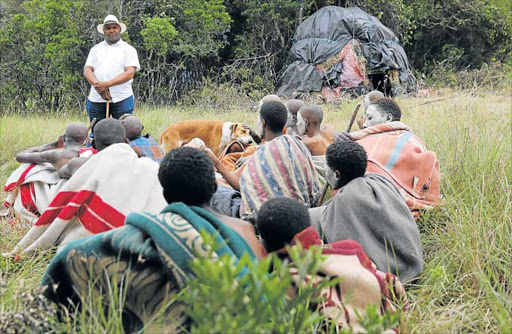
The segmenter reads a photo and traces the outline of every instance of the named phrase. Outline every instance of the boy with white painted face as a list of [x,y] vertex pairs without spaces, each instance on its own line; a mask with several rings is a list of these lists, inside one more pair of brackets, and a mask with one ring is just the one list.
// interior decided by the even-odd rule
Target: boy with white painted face
[[294,136],[300,136],[298,129],[298,116],[299,118],[298,112],[301,108],[305,106],[305,104],[303,101],[296,99],[290,99],[285,103],[286,109],[287,107],[288,115],[287,122],[285,126],[286,130],[286,134]]
[[303,137],[302,141],[308,148],[311,152],[312,156],[316,156],[325,155],[327,148],[333,142],[328,140],[322,135],[321,126],[323,118],[323,112],[320,106],[314,105],[308,105],[301,108],[298,113],[299,123],[298,121],[299,129],[299,135]]
[[363,128],[366,128],[385,123],[396,121],[400,121],[401,117],[401,111],[399,106],[394,100],[390,98],[384,97],[376,100],[371,103],[366,110],[365,117],[366,119],[363,125]]
[[312,225],[328,243],[348,239],[358,241],[379,270],[392,273],[399,276],[402,281],[407,281],[418,277],[424,267],[418,228],[406,203],[393,183],[385,177],[374,173],[365,173],[368,162],[366,153],[363,147],[355,142],[348,140],[335,143],[328,147],[326,155],[326,180],[333,189],[339,191],[325,205],[314,209],[309,209]]

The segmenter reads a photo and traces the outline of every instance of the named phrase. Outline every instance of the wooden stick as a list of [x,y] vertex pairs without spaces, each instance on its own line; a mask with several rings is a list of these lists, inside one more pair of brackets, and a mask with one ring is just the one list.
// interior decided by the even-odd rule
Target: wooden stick
[[88,132],[90,132],[97,120],[98,119],[94,118],[93,119],[90,123],[88,127],[87,133]]
[[109,110],[109,106],[110,100],[107,100],[106,105],[106,118],[109,118],[110,117]]
[[353,125],[357,116],[357,115],[362,103],[360,101],[356,106],[353,112],[352,117],[346,131],[349,132],[350,132]]
[[[356,106],[353,112],[351,119],[347,128],[347,132],[351,132],[350,131],[354,123],[362,103],[360,101]],[[324,199],[329,187],[329,183],[327,181],[326,184],[323,189],[321,195],[318,200],[316,205],[317,207],[322,205]]]

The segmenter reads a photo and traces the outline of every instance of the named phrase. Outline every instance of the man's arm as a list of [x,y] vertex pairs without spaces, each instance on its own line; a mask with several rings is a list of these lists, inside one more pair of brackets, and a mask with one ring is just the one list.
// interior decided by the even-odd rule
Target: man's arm
[[58,174],[61,178],[69,179],[85,162],[87,162],[88,158],[82,157],[77,157],[79,158],[74,158],[69,161],[66,165],[59,169]]
[[117,85],[122,84],[130,80],[134,77],[136,71],[136,67],[132,66],[129,66],[125,67],[124,72],[118,75],[112,79],[104,82],[97,82],[99,83],[93,85],[97,91],[100,94],[106,91],[109,87]]
[[94,86],[99,82],[95,76],[94,72],[94,68],[91,66],[85,66],[84,68],[84,72],[83,74],[87,81],[93,86]]
[[57,161],[60,155],[61,150],[47,150],[49,151],[37,152],[30,152],[24,151],[20,153],[16,156],[16,160],[21,163],[35,163],[35,164],[48,162],[53,163]]
[[223,177],[230,186],[235,190],[239,191],[240,189],[240,176],[233,172],[232,172],[224,165],[222,163],[215,155],[210,149],[206,149],[205,151],[213,162],[214,166],[217,170]]
[[[84,69],[84,76],[91,85],[92,86],[96,88],[96,86],[100,83],[97,79],[94,74],[94,68],[91,66],[85,66]],[[103,92],[99,92],[99,93],[104,100],[111,100],[111,96],[109,91],[107,87]]]

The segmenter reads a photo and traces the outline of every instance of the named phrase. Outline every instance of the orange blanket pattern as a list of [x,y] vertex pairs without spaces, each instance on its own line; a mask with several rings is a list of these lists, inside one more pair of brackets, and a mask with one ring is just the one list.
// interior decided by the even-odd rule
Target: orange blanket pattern
[[378,125],[358,131],[350,133],[350,137],[365,148],[368,156],[368,163],[367,172],[377,173],[391,179],[402,195],[416,220],[422,211],[432,207],[440,202],[440,184],[441,174],[438,160],[435,152],[428,150],[422,140],[410,131],[409,127],[403,123],[396,121]]

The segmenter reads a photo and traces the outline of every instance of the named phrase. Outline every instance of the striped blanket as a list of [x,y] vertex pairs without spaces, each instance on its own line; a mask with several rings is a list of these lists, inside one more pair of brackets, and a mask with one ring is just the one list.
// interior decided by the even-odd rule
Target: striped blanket
[[322,184],[326,183],[325,177],[326,173],[325,167],[326,157],[325,155],[319,155],[315,156],[312,156],[312,160],[314,164],[316,170],[319,176],[319,178]]
[[125,216],[132,211],[144,211],[157,212],[167,204],[163,198],[162,191],[157,175],[159,164],[147,158],[139,158],[128,144],[114,144],[91,157],[68,181],[51,202],[41,216],[14,249],[13,253],[33,251],[37,249],[47,249],[57,245],[63,245],[69,242],[80,238],[112,229],[123,225]]
[[[334,321],[337,326],[336,333],[341,329],[348,329],[350,324],[352,332],[358,333],[363,332],[363,328],[359,325],[357,313],[364,315],[368,306],[375,305],[379,313],[389,312],[395,313],[397,306],[405,311],[408,304],[407,297],[402,285],[396,276],[378,270],[368,257],[360,244],[353,240],[343,240],[324,245],[318,234],[312,226],[295,235],[291,245],[300,244],[305,250],[315,246],[321,248],[325,259],[320,265],[319,272],[313,277],[306,277],[308,281],[312,280],[317,284],[326,279],[341,278],[340,284],[332,285],[321,290],[322,304],[310,306],[318,308],[327,318]],[[300,280],[301,274],[292,264],[290,271],[294,280],[294,288],[297,289],[306,283]],[[277,255],[287,258],[286,250],[280,250]],[[391,328],[387,328],[385,332],[393,332]]]
[[368,156],[368,165],[367,172],[377,173],[390,179],[399,190],[415,218],[419,217],[421,211],[432,207],[440,202],[440,180],[441,176],[439,162],[435,153],[427,149],[423,141],[411,132],[408,126],[400,122],[389,122],[350,133],[350,137],[365,148]]
[[289,135],[282,135],[262,145],[250,158],[241,176],[240,185],[242,200],[240,211],[241,217],[248,218],[256,214],[263,203],[270,199],[278,197],[287,197],[296,199],[310,207],[315,204],[321,190],[321,184],[313,162],[308,149],[302,142]]
[[107,291],[125,291],[123,321],[125,332],[136,333],[159,312],[164,312],[164,323],[145,328],[145,332],[150,333],[160,332],[171,333],[184,331],[185,319],[182,306],[176,303],[167,305],[185,285],[193,275],[188,263],[195,257],[210,255],[199,231],[215,236],[216,242],[223,246],[212,254],[214,258],[227,254],[235,259],[234,265],[245,254],[255,260],[252,250],[241,236],[225,225],[209,212],[198,207],[189,207],[181,203],[174,203],[167,206],[160,214],[142,213],[132,213],[126,217],[126,225],[120,228],[79,240],[69,244],[55,256],[44,275],[42,285],[48,287],[46,294],[49,299],[67,306],[80,304],[80,297],[96,296],[103,300],[102,305],[108,305],[112,300]]
[[39,218],[42,212],[46,209],[60,187],[66,182],[61,180],[53,166],[49,163],[33,164],[23,163],[11,174],[4,187],[4,191],[8,193],[8,195],[4,202],[4,206],[12,209],[22,222],[32,224]]

